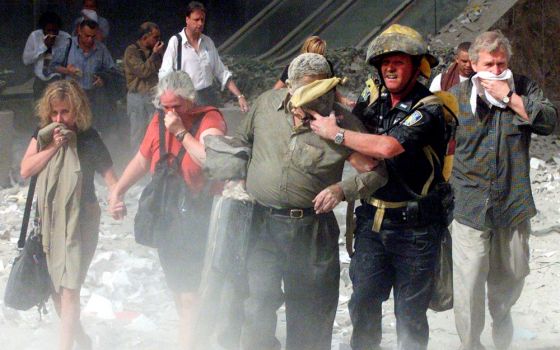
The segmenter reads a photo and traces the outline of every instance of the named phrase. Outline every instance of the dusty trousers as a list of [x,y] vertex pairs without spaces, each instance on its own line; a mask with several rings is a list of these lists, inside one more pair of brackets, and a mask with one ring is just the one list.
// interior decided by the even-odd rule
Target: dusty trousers
[[153,106],[150,94],[144,94],[128,92],[127,97],[127,113],[130,125],[130,143],[131,151],[135,153],[139,148],[140,144],[143,140],[146,129],[155,111],[155,107]]
[[452,240],[453,256],[454,312],[457,331],[461,340],[461,349],[468,350],[475,350],[484,349],[480,341],[480,336],[484,328],[485,318],[485,292],[487,287],[487,294],[489,310],[492,318],[492,334],[494,343],[497,349],[507,349],[511,344],[513,332],[513,325],[511,315],[511,308],[517,301],[522,291],[525,278],[529,273],[529,246],[530,224],[529,220],[524,221],[518,225],[512,227],[480,231],[460,223],[455,220],[452,224]]
[[382,337],[382,303],[388,299],[393,288],[398,344],[398,349],[404,350],[427,349],[429,334],[429,327],[426,314],[432,294],[434,285],[435,265],[438,258],[438,250],[440,231],[437,226],[409,227],[402,225],[389,226],[384,223],[379,233],[372,231],[374,210],[370,205],[363,205],[356,210],[355,253],[352,257],[349,271],[353,286],[353,291],[349,304],[349,310],[353,328],[351,346],[353,350],[364,350],[379,349]]
[[242,330],[241,342],[243,350],[265,350],[280,349],[281,345],[275,335],[277,323],[277,310],[285,301],[287,331],[286,350],[331,350],[332,331],[338,302],[340,273],[338,243],[339,229],[333,212],[316,215],[312,214],[297,218],[269,213],[267,208],[259,206],[254,213],[253,228],[257,236],[255,244],[249,251],[248,264],[249,297],[245,302],[245,320]]

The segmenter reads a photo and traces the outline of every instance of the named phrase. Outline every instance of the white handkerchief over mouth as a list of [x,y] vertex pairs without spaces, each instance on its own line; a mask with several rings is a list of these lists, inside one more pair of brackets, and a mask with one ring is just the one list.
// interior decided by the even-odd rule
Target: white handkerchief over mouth
[[497,100],[486,91],[482,86],[480,80],[506,80],[511,90],[515,90],[512,71],[509,69],[503,71],[500,75],[496,75],[490,72],[484,71],[478,73],[474,75],[471,79],[473,84],[470,101],[471,107],[473,114],[477,113],[476,112],[476,108],[477,96],[479,96],[491,104],[497,107],[502,108],[506,108],[507,104],[503,103],[501,100]]

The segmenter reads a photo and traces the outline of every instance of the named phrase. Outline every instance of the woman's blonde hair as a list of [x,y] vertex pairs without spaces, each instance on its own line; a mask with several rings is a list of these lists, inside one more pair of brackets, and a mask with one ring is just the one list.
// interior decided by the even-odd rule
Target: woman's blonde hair
[[76,118],[76,125],[79,131],[86,130],[91,127],[92,121],[92,115],[88,99],[84,91],[75,80],[60,80],[49,84],[38,101],[35,108],[36,113],[40,120],[40,128],[44,127],[51,123],[52,106],[51,105],[54,100],[67,100],[70,105],[70,113]]
[[326,42],[323,40],[318,36],[311,36],[306,39],[301,48],[301,53],[314,53],[322,55],[324,55],[324,54],[326,50]]

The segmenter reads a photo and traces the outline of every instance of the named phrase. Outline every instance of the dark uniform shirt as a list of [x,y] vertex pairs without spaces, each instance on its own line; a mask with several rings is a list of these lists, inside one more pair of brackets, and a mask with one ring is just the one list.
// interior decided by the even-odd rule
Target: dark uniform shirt
[[[433,147],[442,165],[446,147],[445,136],[445,126],[442,107],[438,105],[429,105],[423,106],[414,111],[414,107],[419,100],[432,94],[423,84],[417,83],[413,89],[399,104],[392,108],[390,94],[381,92],[379,99],[368,107],[367,102],[359,100],[353,112],[360,118],[370,133],[375,134],[386,134],[395,138],[401,144],[405,151],[396,157],[386,160],[389,177],[388,183],[373,194],[375,198],[392,202],[406,201],[414,199],[414,195],[408,192],[402,182],[406,183],[416,194],[420,194],[424,185],[432,172],[432,167],[422,148],[429,146]],[[432,183],[431,188],[442,179],[441,172],[436,170],[435,178]]]
[[456,196],[454,218],[461,223],[479,230],[514,226],[536,215],[536,210],[531,191],[529,171],[531,133],[542,134],[551,134],[557,122],[557,112],[555,107],[543,94],[542,90],[528,78],[514,74],[514,91],[522,98],[529,120],[523,119],[510,108],[503,109],[491,106],[478,96],[476,111],[474,115],[470,102],[472,87],[472,81],[466,81],[449,90],[457,97],[459,104],[459,123],[456,136],[457,144],[451,181]]

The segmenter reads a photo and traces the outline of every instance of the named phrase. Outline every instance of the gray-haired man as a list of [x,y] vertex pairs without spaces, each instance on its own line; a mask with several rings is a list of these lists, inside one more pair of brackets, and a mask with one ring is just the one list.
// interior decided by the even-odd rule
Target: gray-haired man
[[532,133],[543,135],[550,134],[554,129],[557,118],[557,111],[538,86],[526,77],[512,73],[508,68],[511,51],[509,40],[498,31],[480,33],[468,52],[476,74],[473,78],[449,90],[457,96],[459,104],[459,125],[456,136],[457,145],[451,182],[456,195],[454,218],[452,225],[454,276],[454,307],[456,326],[464,350],[484,349],[480,341],[480,335],[484,327],[486,284],[489,309],[493,320],[492,327],[493,340],[497,349],[507,349],[511,343],[513,328],[510,310],[521,294],[525,277],[529,272],[529,251],[530,219],[536,212],[531,192],[529,173],[529,147]]
[[[368,171],[375,167],[376,161],[357,154],[341,145],[343,139],[332,141],[323,140],[312,132],[308,123],[308,108],[327,115],[333,110],[345,117],[339,121],[343,127],[352,130],[365,130],[357,118],[334,103],[334,87],[340,82],[340,78],[332,78],[329,64],[323,56],[309,53],[297,56],[290,65],[288,73],[288,89],[271,90],[260,96],[238,130],[238,137],[252,146],[252,157],[249,163],[246,184],[247,190],[257,201],[253,229],[257,237],[248,257],[249,298],[245,303],[246,317],[242,332],[242,349],[247,350],[280,349],[280,343],[275,336],[278,308],[286,302],[287,331],[286,350],[330,349],[332,329],[337,307],[339,282],[338,225],[332,210],[342,199],[354,200],[369,193],[386,183],[384,168]],[[344,163],[348,159],[363,172],[355,177],[341,182]]]

